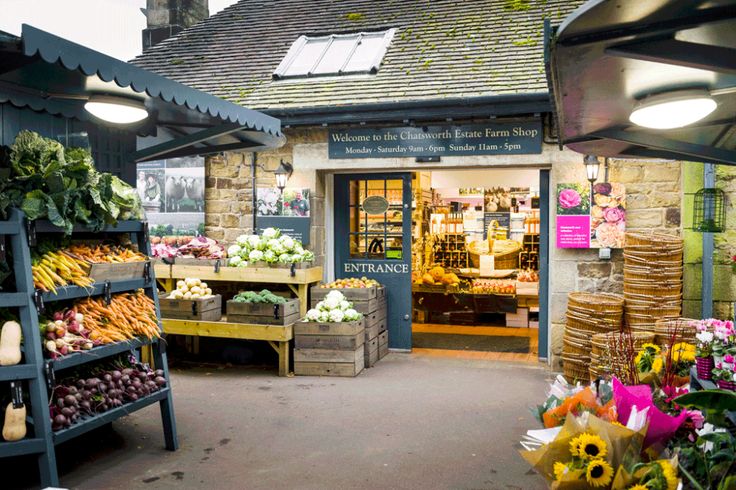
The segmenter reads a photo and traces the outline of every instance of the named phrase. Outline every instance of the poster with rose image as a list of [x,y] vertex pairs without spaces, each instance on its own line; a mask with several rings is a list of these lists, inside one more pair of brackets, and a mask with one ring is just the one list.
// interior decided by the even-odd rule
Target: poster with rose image
[[557,216],[556,244],[558,248],[622,248],[624,244],[624,238],[626,218],[626,200],[625,187],[618,183],[598,183],[593,186],[591,199],[591,189],[589,184],[577,183],[566,183],[557,185],[557,198],[556,202]]

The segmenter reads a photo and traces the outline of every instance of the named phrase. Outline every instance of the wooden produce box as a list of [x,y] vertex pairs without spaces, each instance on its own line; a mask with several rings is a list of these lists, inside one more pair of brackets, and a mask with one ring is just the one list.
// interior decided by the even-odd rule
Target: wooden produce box
[[378,339],[378,356],[379,360],[385,357],[388,353],[388,331],[386,330],[379,334]]
[[159,300],[161,315],[164,318],[208,321],[219,321],[222,317],[222,299],[221,295],[214,295],[214,296],[202,299],[187,300],[183,299],[178,300],[162,297]]
[[379,358],[378,349],[378,343],[379,337],[377,336],[372,339],[365,341],[364,347],[365,367],[368,368],[373,367],[377,362]]
[[529,328],[529,308],[518,308],[516,313],[506,313],[506,327],[514,327]]
[[327,295],[329,293],[334,290],[340,291],[348,301],[375,299],[379,293],[378,294],[378,289],[385,289],[376,287],[364,288],[324,288],[318,285],[311,288],[311,295],[312,301],[316,300],[315,303],[324,299]]
[[385,311],[377,310],[368,315],[364,315],[365,325],[365,333],[366,341],[377,337],[380,332],[386,330],[387,326],[387,319]]
[[119,281],[143,278],[148,261],[143,261],[139,262],[113,263],[89,263],[89,269],[88,276],[96,282],[115,281]]
[[333,376],[342,376],[353,377],[358,375],[363,369],[365,365],[365,327],[364,318],[358,321],[334,323],[308,322],[298,322],[294,324],[295,347],[294,352],[294,371],[296,375]]
[[284,304],[276,305],[272,304],[239,302],[232,300],[227,301],[226,306],[227,318],[229,322],[274,325],[289,325],[298,321],[300,317],[300,307],[298,299],[288,299]]

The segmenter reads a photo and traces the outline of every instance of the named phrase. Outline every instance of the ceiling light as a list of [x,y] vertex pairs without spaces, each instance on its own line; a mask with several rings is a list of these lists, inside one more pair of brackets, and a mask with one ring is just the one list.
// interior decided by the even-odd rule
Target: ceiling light
[[84,105],[85,109],[94,116],[104,121],[115,124],[129,124],[141,121],[148,117],[148,113],[142,101],[122,97],[102,95],[92,95]]
[[649,96],[639,101],[629,117],[630,122],[643,127],[655,129],[670,129],[683,127],[703,119],[716,109],[717,103],[705,89],[688,90],[676,91]]

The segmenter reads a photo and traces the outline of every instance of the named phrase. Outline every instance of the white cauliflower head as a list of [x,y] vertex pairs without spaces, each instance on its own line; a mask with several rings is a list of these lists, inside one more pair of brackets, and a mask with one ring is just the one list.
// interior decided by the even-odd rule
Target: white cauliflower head
[[344,315],[343,311],[339,310],[340,309],[336,309],[329,312],[329,320],[332,322],[341,322],[343,321]]
[[321,312],[317,309],[312,309],[308,310],[306,316],[309,321],[319,321],[320,313]]
[[259,250],[253,250],[249,253],[248,257],[250,261],[259,261],[263,260],[264,256],[263,252]]

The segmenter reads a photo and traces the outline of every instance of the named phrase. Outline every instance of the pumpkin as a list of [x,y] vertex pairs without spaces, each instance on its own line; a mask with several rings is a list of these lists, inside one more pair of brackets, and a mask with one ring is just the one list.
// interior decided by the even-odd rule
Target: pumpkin
[[7,321],[5,323],[0,331],[0,366],[6,366],[18,364],[21,359],[21,352],[20,348],[21,342],[21,325],[14,321]]
[[445,274],[444,268],[440,266],[436,266],[431,269],[430,269],[429,273],[432,277],[435,282],[440,282]]
[[14,408],[12,402],[6,407],[5,414],[5,418],[1,436],[7,441],[17,441],[23,439],[26,435],[26,408],[24,404],[19,408]]
[[456,274],[452,273],[448,273],[443,276],[441,280],[442,284],[447,285],[454,285],[459,283],[459,279]]
[[427,285],[431,285],[435,284],[434,278],[433,278],[431,274],[427,273],[425,273],[422,277],[422,282]]

